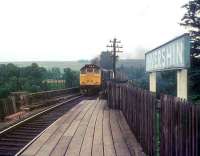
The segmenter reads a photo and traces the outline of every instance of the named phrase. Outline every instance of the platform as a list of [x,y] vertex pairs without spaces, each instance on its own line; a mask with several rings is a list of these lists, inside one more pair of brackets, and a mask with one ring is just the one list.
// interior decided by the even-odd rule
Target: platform
[[44,133],[33,142],[21,155],[26,156],[30,156],[34,155],[41,156],[50,156],[48,155],[57,156],[109,156],[144,156],[143,152],[141,147],[130,130],[128,126],[124,117],[120,111],[108,109],[106,100],[96,100],[85,100],[80,103],[73,108],[60,118],[48,128],[46,129]]

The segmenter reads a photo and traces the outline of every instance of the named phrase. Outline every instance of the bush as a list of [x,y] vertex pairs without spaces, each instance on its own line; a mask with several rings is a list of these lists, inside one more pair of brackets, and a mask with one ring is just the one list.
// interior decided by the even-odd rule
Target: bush
[[8,96],[10,91],[9,88],[0,87],[0,98],[4,98]]

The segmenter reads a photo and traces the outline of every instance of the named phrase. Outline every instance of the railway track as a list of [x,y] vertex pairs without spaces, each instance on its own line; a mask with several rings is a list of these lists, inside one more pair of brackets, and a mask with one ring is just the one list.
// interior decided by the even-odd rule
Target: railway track
[[71,98],[66,101],[51,107],[41,112],[22,121],[17,124],[10,127],[0,132],[0,155],[7,156],[19,155],[23,149],[36,139],[39,135],[43,133],[46,128],[48,127],[71,108],[77,104],[84,99],[86,98],[80,95],[75,97]]

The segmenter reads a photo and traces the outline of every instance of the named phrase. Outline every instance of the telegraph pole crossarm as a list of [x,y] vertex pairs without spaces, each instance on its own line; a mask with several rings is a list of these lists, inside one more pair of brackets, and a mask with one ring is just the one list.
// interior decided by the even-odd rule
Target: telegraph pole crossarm
[[116,79],[116,58],[118,57],[116,53],[120,53],[124,52],[119,50],[124,47],[118,45],[120,42],[121,44],[121,41],[117,41],[117,39],[115,38],[112,40],[110,40],[111,45],[107,45],[107,48],[112,48],[112,50],[108,52],[111,52],[112,53],[113,61],[113,66],[114,80]]

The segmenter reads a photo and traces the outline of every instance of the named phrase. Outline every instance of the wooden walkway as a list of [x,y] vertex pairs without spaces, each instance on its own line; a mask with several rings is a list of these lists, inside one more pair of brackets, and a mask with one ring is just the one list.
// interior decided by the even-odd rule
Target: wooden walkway
[[86,100],[77,105],[60,118],[53,124],[37,139],[20,155],[27,156],[31,156],[35,155],[40,156],[50,156],[48,155],[57,156],[121,156],[144,156],[141,146],[137,142],[134,136],[130,130],[128,126],[122,113],[116,110],[109,110],[106,104],[106,100],[95,100]]

